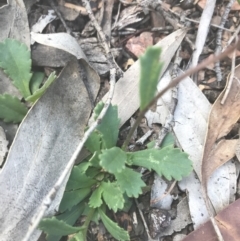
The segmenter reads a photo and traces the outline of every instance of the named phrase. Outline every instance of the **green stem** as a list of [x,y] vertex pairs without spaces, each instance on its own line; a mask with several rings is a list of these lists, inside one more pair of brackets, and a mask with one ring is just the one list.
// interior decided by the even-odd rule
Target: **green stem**
[[214,56],[203,61],[195,67],[188,69],[185,73],[180,76],[176,78],[171,82],[161,91],[155,96],[152,100],[144,109],[140,111],[139,115],[134,124],[130,130],[122,146],[122,150],[126,151],[127,147],[134,132],[143,117],[150,107],[155,103],[156,103],[159,98],[170,89],[176,86],[176,85],[187,77],[197,72],[206,67],[210,64],[214,63],[224,58],[229,54],[234,51],[234,49],[240,47],[240,39],[238,42],[231,47],[230,47],[223,52],[218,55]]
[[88,240],[86,238],[88,227],[91,221],[94,214],[95,210],[94,208],[90,208],[90,209],[87,216],[86,215],[86,219],[83,225],[83,227],[84,227],[86,228],[82,231],[84,239],[84,240]]

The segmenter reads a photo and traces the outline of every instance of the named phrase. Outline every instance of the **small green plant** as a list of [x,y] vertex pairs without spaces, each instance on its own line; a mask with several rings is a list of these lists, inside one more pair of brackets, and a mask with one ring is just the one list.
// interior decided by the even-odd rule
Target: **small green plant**
[[[158,175],[163,176],[169,180],[173,179],[180,180],[192,171],[192,166],[187,154],[174,147],[174,141],[170,140],[164,142],[161,149],[155,149],[151,142],[146,150],[135,152],[127,152],[116,146],[117,142],[120,122],[117,111],[117,106],[110,105],[108,111],[95,131],[90,136],[85,144],[85,146],[91,154],[78,165],[74,166],[67,184],[66,189],[59,208],[60,214],[54,217],[42,219],[40,223],[39,228],[47,234],[47,241],[57,241],[63,236],[71,234],[70,241],[86,241],[86,236],[90,220],[97,223],[101,220],[111,235],[117,240],[130,240],[128,232],[121,228],[107,216],[108,210],[115,212],[123,209],[131,200],[131,198],[138,198],[142,193],[142,189],[145,185],[140,173],[136,172],[136,166],[144,167],[150,170],[154,170]],[[141,59],[140,101],[140,110],[144,109],[154,96],[159,74],[162,66],[159,62],[160,49],[151,47]],[[94,110],[95,121],[105,105],[103,103],[99,103]],[[78,227],[72,227],[80,216],[85,216],[85,220],[82,226]]]
[[[44,79],[44,73],[40,72],[31,73],[31,59],[30,52],[27,47],[27,46],[14,39],[7,39],[0,43],[0,68],[2,68],[7,76],[12,80],[12,82],[19,91],[25,100],[34,103],[45,91],[49,86],[56,78],[55,73],[50,74],[50,75],[44,84],[40,87]],[[11,122],[18,123],[22,121],[28,110],[26,106],[16,97],[12,96],[7,93],[3,93],[5,94],[0,95],[0,118],[7,122]]]

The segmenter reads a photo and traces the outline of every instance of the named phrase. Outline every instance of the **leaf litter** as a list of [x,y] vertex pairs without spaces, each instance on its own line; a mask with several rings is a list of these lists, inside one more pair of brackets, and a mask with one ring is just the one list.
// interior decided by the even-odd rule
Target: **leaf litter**
[[[195,110],[194,114],[190,115],[190,120],[191,120],[189,123],[191,127],[189,132],[189,128],[187,128],[183,131],[181,135],[176,134],[180,143],[184,150],[188,153],[187,149],[191,152],[189,153],[193,160],[195,159],[199,160],[199,152],[201,152],[203,148],[203,142],[204,138],[201,136],[205,133],[204,128],[206,129],[206,124],[207,120],[206,115],[209,111],[209,103],[207,103],[204,99],[203,101],[203,97],[199,97],[199,102],[195,103],[196,107],[201,110],[199,115],[199,110]],[[203,177],[206,183],[207,181],[213,172],[214,172],[213,177],[214,175],[216,176],[212,178],[211,177],[209,182],[218,180],[218,176],[215,175],[215,169],[221,165],[226,161],[232,158],[234,154],[235,150],[236,140],[224,140],[222,139],[218,142],[217,142],[217,146],[213,145],[220,138],[215,138],[212,145],[207,145],[207,142],[205,145],[210,148],[214,148],[214,153],[212,152],[210,158],[208,155],[208,159],[211,158],[211,162],[213,160],[214,165],[211,164],[209,170],[209,162],[207,162],[207,160],[201,168],[200,161],[196,161],[194,164],[194,168],[196,172],[198,177],[201,181],[201,174],[200,169],[203,168],[204,172],[203,173],[207,175]],[[233,177],[233,182],[236,182],[236,178],[237,172],[234,164],[230,164],[226,163],[228,165],[223,165],[222,168],[223,168],[221,172],[223,176],[223,180],[228,178],[226,175],[227,172],[232,173],[236,173],[234,179]],[[188,108],[188,107],[185,106],[185,112],[182,113],[182,117],[181,122],[178,122],[175,118],[175,124],[177,124],[179,129],[181,129],[179,123],[183,125],[186,121],[186,116],[188,116],[189,118],[189,113],[186,111],[190,112]],[[191,103],[191,96],[194,96],[193,92],[195,89],[195,87],[193,87],[182,93],[184,93],[189,96],[190,99],[186,100],[188,101],[183,101],[183,105],[189,102]],[[170,60],[176,51],[177,46],[181,45],[183,39],[179,39],[176,43],[176,48],[170,47],[173,45],[169,44],[168,49],[172,49],[172,54],[168,55]],[[132,72],[129,70],[125,75],[127,79],[134,79],[138,80],[137,76],[134,72],[140,72],[136,69]],[[129,110],[128,117],[123,117],[123,119],[125,118],[124,122],[132,116],[133,114],[137,109],[139,105],[140,104],[134,104],[134,101],[131,105],[135,105],[134,110]],[[125,94],[125,90],[127,85],[129,87],[130,83],[126,82],[125,86],[120,92],[117,88],[115,93]],[[205,121],[205,127],[202,129],[201,124],[199,130],[199,126],[197,124],[198,118],[204,123]],[[219,197],[220,194],[224,192],[223,189],[227,191],[228,193],[229,189],[224,189],[222,182],[221,184],[222,190],[220,189],[218,194],[215,194]],[[197,181],[197,186],[190,188],[193,189],[197,190],[201,187],[199,181]],[[9,1],[10,5],[10,10],[14,7],[16,8],[14,1]],[[185,134],[187,133],[190,134],[194,133],[193,134],[194,138],[190,141],[188,140],[192,137],[186,138],[189,136]],[[204,101],[208,107],[204,110],[204,115],[201,111],[205,108],[202,108],[203,104]],[[220,137],[224,137],[231,128],[229,126],[222,136],[221,134]],[[227,183],[223,185],[229,185],[234,188],[236,189],[236,185],[231,184]],[[230,194],[228,194],[226,199],[234,201],[232,197],[229,197]],[[190,180],[198,180],[197,177],[193,175],[193,179],[188,179]],[[198,206],[201,207],[201,203],[200,206],[194,201],[192,205]],[[229,104],[229,113],[233,112]],[[125,106],[123,110],[125,111],[127,110],[129,106]],[[232,122],[236,122],[238,118],[233,118]],[[202,215],[202,210],[198,210],[199,215]],[[165,63],[168,61],[166,57],[163,57]],[[197,194],[195,197],[198,197],[199,193],[201,193],[200,189]],[[131,94],[132,93],[136,92],[133,87]],[[178,101],[180,105],[182,101],[182,100],[179,99]],[[184,139],[189,141],[185,144],[184,143]],[[227,206],[230,202],[227,201],[225,205]],[[128,93],[128,94],[124,97],[133,95]],[[126,98],[126,104],[130,103]],[[199,139],[196,143],[195,140],[196,137]],[[212,200],[215,198],[210,195],[209,195]],[[225,207],[220,207],[219,211],[223,209]],[[136,18],[136,22],[141,20]],[[194,115],[196,115],[197,119],[194,119]],[[151,122],[154,124],[156,122],[155,120]],[[235,111],[238,116],[239,112]],[[236,110],[238,110],[239,109],[237,105]],[[212,122],[210,118],[209,123],[211,123]],[[215,129],[213,127],[214,133],[216,129],[215,127]],[[209,131],[208,135],[212,135]],[[232,227],[233,227],[234,223],[231,223]],[[124,26],[123,25],[123,30],[126,26],[128,25]],[[168,62],[165,66],[167,67],[168,66]],[[176,130],[174,126],[175,132],[177,132],[176,127]],[[166,41],[167,43],[167,37],[165,37]],[[121,116],[125,114],[120,114],[120,118]],[[28,23],[27,22],[26,20],[24,24]],[[224,217],[225,222],[226,220],[226,217]],[[190,184],[193,181],[189,181]],[[212,190],[210,194],[213,194]],[[233,208],[232,212],[235,212]],[[219,160],[224,160],[220,162],[219,161]],[[19,25],[18,27],[18,32],[19,30]],[[230,92],[230,96],[231,94],[233,92]],[[6,14],[6,11],[3,12]],[[128,23],[125,24],[130,24],[130,22]],[[127,77],[128,72],[129,76]],[[208,171],[206,173],[205,170],[206,170]],[[209,184],[213,186],[212,187],[215,185]],[[194,219],[192,215],[191,213],[192,218]],[[221,222],[224,222],[222,219]],[[5,8],[3,6],[3,8],[1,10]],[[6,29],[8,28],[4,28],[2,29]],[[200,136],[200,140],[198,137]],[[185,189],[187,188],[183,188],[181,189]],[[190,201],[189,204],[191,206]],[[202,219],[201,224],[203,221]],[[225,232],[229,233],[228,231]],[[23,6],[22,9],[24,9]],[[194,130],[194,132],[191,131]],[[219,137],[219,135],[216,136]],[[188,194],[191,195],[191,193]],[[204,202],[203,205],[205,205]],[[139,1],[142,2],[144,1]],[[162,82],[161,80],[160,83]],[[196,135],[195,137],[194,134]],[[222,167],[218,168],[219,169]],[[209,185],[208,188],[209,190]],[[207,213],[206,216],[208,215]],[[229,217],[228,218],[230,221]],[[235,223],[236,225],[236,220]],[[201,240],[203,239],[198,239]]]

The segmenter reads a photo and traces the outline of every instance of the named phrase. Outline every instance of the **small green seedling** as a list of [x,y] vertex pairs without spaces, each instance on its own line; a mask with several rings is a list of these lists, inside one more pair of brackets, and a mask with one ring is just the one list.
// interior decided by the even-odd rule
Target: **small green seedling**
[[[19,91],[25,100],[34,103],[38,98],[42,96],[45,91],[56,78],[55,73],[50,74],[50,75],[43,85],[41,87],[44,77],[44,73],[40,72],[31,73],[31,59],[30,52],[27,47],[27,46],[14,39],[6,39],[5,41],[0,43],[0,68],[2,68],[7,76],[12,80],[12,82]],[[16,97],[12,96],[7,93],[3,93],[5,94],[0,95],[0,118],[7,122],[11,122],[18,123],[22,121],[28,110],[26,106]]]
[[[169,180],[173,179],[180,180],[192,171],[192,166],[187,154],[174,147],[174,141],[165,141],[160,149],[155,149],[153,143],[149,144],[146,150],[135,152],[126,152],[121,148],[116,146],[117,142],[120,122],[117,111],[117,106],[110,105],[109,109],[98,127],[90,136],[84,145],[91,154],[78,165],[74,166],[67,184],[59,209],[60,214],[50,218],[44,218],[40,223],[39,228],[47,234],[47,241],[58,241],[63,236],[71,234],[70,241],[86,241],[86,235],[90,221],[97,223],[101,220],[111,235],[117,240],[130,240],[128,232],[121,228],[107,216],[108,210],[115,212],[119,210],[123,210],[132,198],[138,198],[142,193],[142,188],[146,185],[142,179],[141,174],[136,171],[136,166],[144,167],[149,170],[154,170],[158,175],[163,176]],[[141,59],[140,100],[140,110],[144,109],[154,96],[161,67],[159,62],[160,48],[151,47]],[[95,121],[105,105],[103,103],[99,103],[94,110]],[[83,225],[79,227],[73,225],[81,216],[85,217]]]

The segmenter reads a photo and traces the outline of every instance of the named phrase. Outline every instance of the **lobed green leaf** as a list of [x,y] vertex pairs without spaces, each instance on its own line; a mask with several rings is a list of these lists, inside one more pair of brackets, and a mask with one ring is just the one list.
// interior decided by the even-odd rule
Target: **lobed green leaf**
[[93,111],[94,115],[94,120],[96,120],[100,114],[104,106],[104,104],[101,100],[96,106]]
[[95,131],[94,132],[93,131],[87,140],[84,145],[91,153],[94,153],[96,151],[100,151],[101,149],[101,138],[99,134]]
[[153,99],[157,89],[157,83],[158,85],[159,76],[163,65],[164,64],[159,62],[159,58],[161,53],[161,49],[158,47],[148,47],[145,53],[140,59],[141,72],[140,75],[140,89],[139,87],[140,95],[140,110],[143,110],[150,102]]
[[94,152],[94,153],[90,159],[89,162],[91,165],[97,168],[100,168],[100,162],[99,164],[100,160],[99,157],[100,151],[98,151]]
[[80,165],[76,166],[74,166],[70,175],[69,179],[67,183],[66,188],[67,191],[72,190],[77,190],[75,189],[90,187],[96,183],[97,181],[87,176],[85,173],[87,169],[86,168],[91,164],[89,163],[81,163]]
[[125,152],[123,151],[118,147],[112,147],[111,149],[107,149],[102,151],[102,154],[99,155],[100,163],[101,166],[107,171],[111,173],[117,173],[122,171],[125,167],[125,162],[127,158],[127,156]]
[[115,172],[115,176],[117,180],[117,182],[123,192],[127,192],[126,193],[128,197],[133,197],[137,198],[141,193],[142,195],[142,187],[146,186],[146,184],[142,181],[141,176],[141,174],[136,172],[129,168],[125,168],[122,172],[116,173]]
[[88,188],[84,188],[76,190],[65,192],[64,193],[63,197],[60,204],[59,209],[62,213],[63,212],[68,209],[69,210],[74,206],[79,203],[89,195],[91,191],[91,189],[89,186]]
[[6,39],[5,41],[0,43],[0,66],[4,71],[11,79],[12,80],[14,85],[18,88],[23,97],[26,98],[31,95],[30,88],[29,90],[29,85],[32,74],[30,73],[31,69],[31,59],[30,52],[27,47],[27,46],[14,39]]
[[42,219],[38,227],[40,229],[46,233],[50,235],[63,236],[78,232],[79,231],[83,228],[75,227],[73,227],[65,222],[61,220],[59,220],[55,217],[50,217],[52,218],[46,218]]
[[123,193],[120,188],[117,184],[116,182],[102,182],[101,185],[101,189],[102,187],[103,191],[102,195],[105,202],[109,208],[110,209],[111,209],[115,212],[117,212],[118,209],[122,209],[124,205],[124,202]]
[[109,149],[110,148],[116,145],[116,144],[118,137],[118,131],[120,123],[120,119],[118,118],[117,107],[118,106],[114,106],[110,105],[107,111],[107,112],[101,121],[101,122],[97,127],[96,129],[101,133],[101,135],[103,143],[103,148]]
[[102,221],[104,225],[108,231],[116,240],[123,241],[129,241],[130,239],[128,232],[118,226],[118,224],[113,222],[111,219],[109,219],[101,209],[98,209],[98,211],[100,215]]
[[172,147],[174,146],[175,140],[174,135],[172,133],[168,133],[163,140],[162,145],[161,143],[161,148],[168,147],[166,146]]
[[102,204],[103,203],[102,198],[103,189],[102,186],[99,186],[98,188],[94,190],[89,200],[89,207],[96,208],[100,207]]
[[[84,209],[84,206],[82,205],[75,205],[71,210],[67,210],[67,211],[61,214],[56,216],[57,219],[63,221],[69,225],[74,225],[77,220],[82,213]],[[59,241],[61,239],[62,235],[52,234],[47,234],[46,239],[48,241]]]
[[4,120],[4,122],[12,122],[17,123],[21,122],[27,113],[28,110],[22,102],[17,98],[13,96],[6,94],[2,95],[0,95],[0,118]]
[[162,175],[169,180],[173,178],[177,180],[181,180],[185,176],[189,175],[192,170],[192,162],[188,159],[188,155],[180,150],[180,149],[167,146],[167,147],[159,150],[157,149],[149,149],[128,154],[128,156],[131,161],[129,161],[132,165],[136,165],[145,167],[150,170],[153,169],[160,176]]

